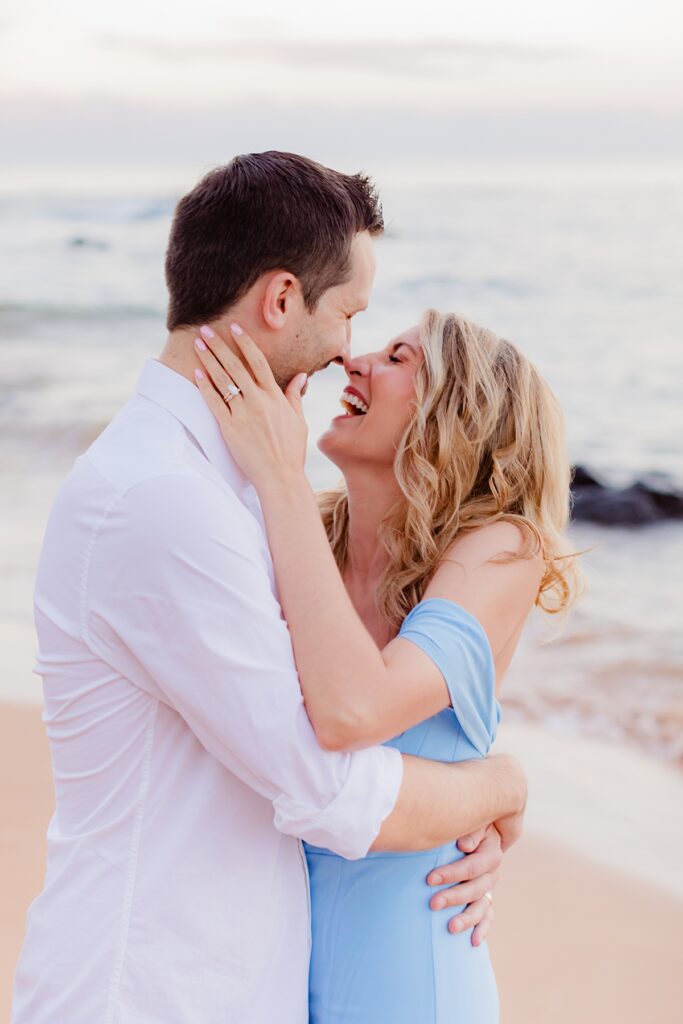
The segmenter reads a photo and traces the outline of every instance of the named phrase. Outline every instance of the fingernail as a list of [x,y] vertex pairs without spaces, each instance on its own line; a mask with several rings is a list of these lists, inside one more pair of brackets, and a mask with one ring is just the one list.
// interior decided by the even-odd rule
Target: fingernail
[[430,876],[429,883],[431,885],[439,885],[443,883],[443,877],[438,873]]
[[244,333],[242,328],[236,323],[232,323],[230,326],[231,332],[236,336],[240,336]]
[[199,381],[203,381],[205,378],[204,373],[199,369],[195,369],[194,374],[196,380]]
[[208,325],[204,325],[200,327],[200,332],[204,338],[211,339],[215,337],[215,333]]
[[432,908],[435,910],[439,910],[443,909],[447,906],[447,902],[445,898],[441,897],[436,897],[432,902]]
[[196,348],[201,351],[206,351],[207,347],[203,340],[201,338],[197,338],[194,343]]

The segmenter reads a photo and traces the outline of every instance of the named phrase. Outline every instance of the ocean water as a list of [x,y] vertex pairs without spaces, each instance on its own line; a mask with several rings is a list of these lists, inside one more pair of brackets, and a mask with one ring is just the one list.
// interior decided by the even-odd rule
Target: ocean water
[[[425,306],[458,310],[519,344],[535,361],[565,405],[571,457],[619,484],[656,469],[683,486],[683,166],[642,164],[638,166],[556,165],[377,169],[389,229],[378,247],[379,267],[371,308],[355,321],[353,343],[358,351],[378,347],[418,318]],[[46,515],[60,479],[133,389],[143,359],[158,352],[164,338],[163,254],[175,201],[200,172],[165,170],[144,175],[121,174],[78,180],[78,175],[0,178],[0,650],[0,699],[39,701],[40,686],[33,676],[32,580]],[[683,762],[683,523],[634,530],[573,526],[573,539],[582,550],[589,590],[579,609],[563,624],[533,618],[503,690],[507,717],[540,720],[566,732],[582,732],[631,743],[667,760]],[[336,481],[337,473],[315,449],[314,440],[337,410],[344,375],[333,367],[313,380],[305,403],[311,425],[310,476],[317,487]]]

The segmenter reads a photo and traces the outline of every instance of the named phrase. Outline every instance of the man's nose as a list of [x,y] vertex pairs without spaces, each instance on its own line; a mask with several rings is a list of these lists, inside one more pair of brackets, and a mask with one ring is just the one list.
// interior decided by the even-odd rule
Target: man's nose
[[347,321],[343,348],[342,353],[342,362],[351,359],[351,325],[350,321]]
[[340,354],[332,360],[333,362],[346,367],[347,363],[351,358],[350,339],[351,335],[350,324],[346,326],[344,342]]

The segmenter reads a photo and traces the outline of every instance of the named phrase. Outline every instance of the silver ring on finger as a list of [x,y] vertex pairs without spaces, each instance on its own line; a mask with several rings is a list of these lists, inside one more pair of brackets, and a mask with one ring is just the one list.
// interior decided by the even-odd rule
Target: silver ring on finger
[[228,387],[227,393],[222,396],[224,402],[228,404],[238,395],[242,393],[240,388],[233,384]]
[[490,891],[488,891],[484,894],[484,898],[488,899],[490,905],[494,904],[493,903],[493,893]]

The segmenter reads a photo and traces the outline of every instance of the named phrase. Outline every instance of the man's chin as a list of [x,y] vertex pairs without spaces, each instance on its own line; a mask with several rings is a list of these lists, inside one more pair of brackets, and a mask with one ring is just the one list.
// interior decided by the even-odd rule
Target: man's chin
[[315,367],[309,370],[297,370],[298,373],[304,372],[309,380],[315,375],[327,369],[332,363],[332,361],[323,364]]
[[330,360],[318,365],[309,373],[309,377],[319,372],[321,372],[329,368],[334,362],[334,360]]
[[[300,367],[292,371],[288,379],[284,382],[275,374],[276,381],[281,390],[284,392],[293,378],[301,373],[305,373],[309,381],[315,374],[325,370],[336,361],[333,359],[316,366],[311,369]],[[301,393],[305,394],[308,386],[308,381]]]

